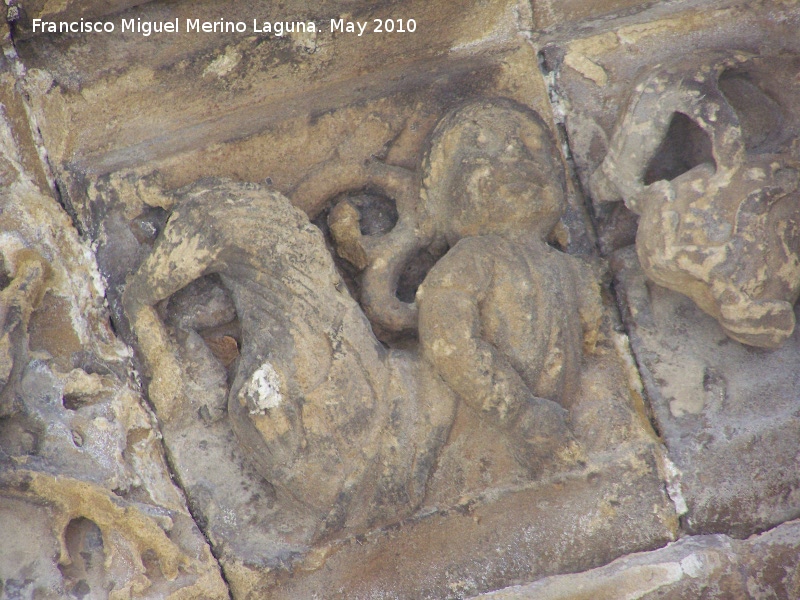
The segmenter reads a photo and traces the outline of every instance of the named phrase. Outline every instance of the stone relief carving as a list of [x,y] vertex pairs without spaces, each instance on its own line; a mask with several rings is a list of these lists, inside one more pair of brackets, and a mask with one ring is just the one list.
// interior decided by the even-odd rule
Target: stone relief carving
[[800,233],[798,219],[798,183],[800,179],[800,152],[795,115],[786,110],[785,85],[759,79],[757,58],[742,52],[726,51],[692,55],[650,72],[637,84],[633,97],[616,127],[606,157],[591,179],[593,196],[602,201],[624,200],[627,207],[641,216],[636,239],[639,260],[648,277],[659,284],[689,296],[700,308],[716,319],[730,337],[748,345],[776,348],[792,334],[795,326],[794,304],[800,294]]
[[153,306],[204,274],[217,272],[232,294],[242,326],[241,354],[226,408],[239,441],[271,483],[323,523],[319,536],[348,524],[363,527],[398,518],[419,503],[437,450],[446,438],[454,403],[452,395],[424,363],[405,353],[385,351],[372,334],[369,324],[336,272],[319,231],[280,194],[238,184],[220,183],[196,187],[173,213],[154,250],[126,289],[126,306],[153,373],[152,393],[165,394],[158,386],[168,385],[173,396],[181,393],[179,381],[171,379],[181,369],[166,370],[167,362],[175,360],[170,343]]
[[[764,594],[797,599],[800,475],[795,458],[798,445],[798,330],[776,350],[754,349],[731,338],[687,296],[652,283],[633,246],[640,219],[621,202],[599,206],[593,220],[576,190],[578,179],[599,198],[628,201],[642,217],[641,249],[661,277],[719,305],[792,299],[792,140],[798,138],[799,7],[790,3],[519,2],[348,3],[348,20],[369,23],[373,17],[415,17],[417,35],[341,35],[327,30],[338,3],[20,1],[10,8],[0,69],[0,597],[325,598],[465,598],[492,591],[499,596],[569,596],[588,589],[642,594],[728,596],[757,588]],[[29,20],[206,21],[295,15],[318,19],[315,36],[32,34]],[[565,214],[560,160],[527,108],[500,100],[475,102],[475,98],[514,97],[568,133]],[[205,250],[182,252],[177,233],[133,280],[171,216],[196,234],[205,220]],[[4,144],[17,143],[40,192],[35,198],[13,184]],[[600,315],[596,279],[576,256],[605,257],[614,289],[603,289]],[[742,131],[689,104],[728,102]],[[611,144],[631,154],[588,184]],[[172,294],[197,257],[209,270]],[[127,279],[138,347],[121,301]],[[640,115],[610,140],[619,111]],[[301,257],[270,263],[276,244]],[[742,153],[714,153],[740,134]],[[149,411],[138,376],[146,379],[157,418]],[[630,178],[640,192],[624,189],[625,167],[641,171]],[[663,219],[674,209],[678,225],[672,239]],[[698,49],[744,47],[758,56]],[[674,187],[674,200],[652,201],[665,187]],[[229,225],[228,208],[251,213]],[[227,405],[242,400],[237,423]]]
[[[587,265],[545,243],[565,208],[564,172],[550,133],[536,114],[507,100],[476,102],[446,115],[435,130],[420,175],[371,160],[349,175],[335,174],[329,181],[309,180],[297,193],[332,195],[375,185],[397,200],[398,219],[394,228],[371,239],[362,233],[357,205],[345,199],[332,208],[329,219],[336,252],[362,271],[364,309],[380,327],[399,332],[419,327],[420,348],[387,348],[377,340],[364,311],[349,293],[317,228],[282,195],[258,186],[214,180],[200,182],[181,192],[178,203],[149,256],[128,283],[123,302],[151,375],[150,393],[162,418],[170,419],[176,406],[185,404],[189,378],[181,362],[179,347],[158,310],[161,304],[201,277],[218,276],[231,295],[241,328],[240,353],[232,367],[226,410],[240,446],[278,491],[279,499],[314,517],[313,540],[325,539],[344,529],[355,532],[395,522],[419,508],[440,450],[446,443],[459,399],[504,433],[518,460],[534,475],[575,464],[583,455],[569,430],[567,410],[577,385],[583,349],[592,350],[601,313],[597,284]],[[425,278],[414,303],[400,301],[395,294],[403,260],[432,243],[452,247]],[[218,350],[197,348],[211,363]]]

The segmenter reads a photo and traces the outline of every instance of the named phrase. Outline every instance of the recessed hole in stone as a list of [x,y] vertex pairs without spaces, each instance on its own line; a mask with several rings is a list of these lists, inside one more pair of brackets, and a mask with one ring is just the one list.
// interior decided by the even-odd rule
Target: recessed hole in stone
[[62,398],[62,404],[66,409],[75,411],[79,409],[84,403],[85,398],[77,394],[71,394],[67,393]]
[[433,266],[447,251],[448,247],[439,247],[431,246],[429,247],[420,249],[407,263],[398,281],[396,296],[400,300],[407,303],[414,302],[417,290],[424,280],[428,272]]
[[399,214],[394,200],[377,191],[365,189],[340,194],[334,197],[322,211],[313,218],[312,223],[321,230],[325,238],[328,249],[340,274],[350,293],[356,300],[360,299],[361,290],[360,275],[361,270],[339,255],[334,244],[328,220],[332,208],[342,202],[348,202],[359,212],[359,228],[362,235],[369,236],[379,236],[390,232],[396,225],[399,219]]
[[334,204],[346,199],[358,210],[360,217],[359,225],[362,235],[373,236],[386,234],[394,228],[399,217],[395,201],[381,193],[370,191],[365,191],[354,193],[348,193],[334,200]]
[[713,156],[711,140],[707,133],[688,117],[681,113],[674,113],[666,135],[652,159],[651,159],[645,172],[643,183],[649,185],[660,180],[666,180],[670,181],[698,166],[705,163],[716,166]]
[[241,328],[232,295],[217,274],[211,274],[197,279],[171,296],[161,308],[162,316],[167,324],[177,329],[186,331],[193,330],[199,334],[217,360],[228,370],[238,357],[241,344]]
[[71,561],[70,565],[59,565],[69,597],[82,599],[91,595],[93,589],[100,591],[104,583],[104,546],[101,532],[98,526],[91,520],[82,517],[71,520],[64,531],[64,539]]
[[84,442],[84,435],[77,429],[72,431],[72,438],[73,442],[76,447],[82,447]]
[[163,580],[164,578],[158,557],[154,550],[148,549],[141,554],[142,562],[146,571],[146,575],[149,580],[154,581]]
[[184,329],[193,329],[198,331],[219,326],[232,321],[236,318],[236,308],[229,290],[225,287],[219,275],[212,274],[200,278],[192,282],[171,296],[166,307],[166,316],[165,321],[170,325]]

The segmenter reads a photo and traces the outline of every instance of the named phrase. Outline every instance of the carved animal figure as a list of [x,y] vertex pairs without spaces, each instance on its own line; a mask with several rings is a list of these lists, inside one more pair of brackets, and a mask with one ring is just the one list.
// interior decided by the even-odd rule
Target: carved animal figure
[[185,192],[180,206],[173,212],[154,249],[128,285],[125,294],[126,309],[154,377],[150,392],[169,402],[181,402],[180,366],[174,364],[172,345],[153,306],[203,275],[217,272],[231,292],[242,326],[242,347],[236,376],[229,393],[228,414],[239,441],[263,475],[293,503],[314,514],[321,524],[318,537],[346,526],[357,530],[401,518],[419,505],[424,494],[427,478],[452,423],[455,399],[450,391],[427,364],[410,353],[386,350],[374,337],[367,319],[344,285],[325,246],[321,232],[282,195],[252,186],[227,182],[204,182]]
[[[599,201],[625,200],[626,206],[641,216],[636,239],[637,253],[646,275],[656,283],[690,296],[702,310],[714,317],[730,337],[746,344],[769,348],[777,347],[791,335],[795,326],[794,304],[800,294],[800,220],[798,216],[800,169],[800,152],[794,127],[783,121],[781,106],[755,84],[746,72],[752,58],[741,53],[729,52],[688,57],[648,74],[636,87],[637,91],[615,129],[606,158],[592,177],[591,190]],[[710,154],[705,157],[684,156],[688,167],[674,177],[648,178],[648,167],[674,126],[687,118],[710,142]]]
[[[239,441],[261,472],[291,502],[314,515],[320,524],[317,540],[345,527],[352,531],[396,521],[416,509],[424,498],[426,483],[451,426],[458,394],[515,440],[520,461],[536,470],[544,463],[574,460],[578,451],[566,425],[566,411],[557,404],[568,399],[579,371],[583,321],[588,325],[599,315],[599,305],[583,298],[584,283],[590,295],[595,286],[577,260],[549,248],[543,240],[565,209],[563,173],[547,130],[535,114],[505,101],[471,106],[448,116],[441,124],[426,162],[428,215],[435,230],[456,245],[424,283],[420,301],[420,331],[424,357],[412,351],[388,350],[377,341],[361,308],[348,293],[317,228],[282,195],[251,185],[206,180],[185,191],[150,255],[129,282],[124,297],[126,310],[152,375],[150,390],[162,418],[170,418],[169,406],[184,402],[180,364],[155,305],[200,277],[216,272],[231,292],[242,325],[242,351],[228,398],[228,413]],[[394,292],[396,269],[380,262],[388,246],[368,246],[356,231],[346,232],[347,226],[337,234],[337,243],[347,240],[351,257],[378,275],[375,289]],[[413,232],[414,215],[404,215],[406,229],[393,236],[407,252],[411,242],[432,238]],[[394,167],[370,167],[391,181],[411,181]],[[478,144],[478,155],[451,148],[453,144]],[[412,310],[401,306],[396,327],[404,327]]]

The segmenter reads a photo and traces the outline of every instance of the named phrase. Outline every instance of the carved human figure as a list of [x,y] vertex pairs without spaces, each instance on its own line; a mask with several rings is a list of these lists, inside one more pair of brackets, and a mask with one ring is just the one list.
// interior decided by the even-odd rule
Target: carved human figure
[[[754,58],[738,52],[696,54],[647,74],[617,125],[604,161],[591,178],[592,195],[600,201],[624,200],[627,207],[641,216],[635,244],[642,267],[652,281],[687,295],[719,322],[727,335],[743,343],[763,347],[777,347],[791,335],[795,326],[794,304],[800,294],[800,221],[798,215],[800,160],[796,123],[790,122],[780,104],[754,82],[747,72]],[[649,175],[652,161],[673,128],[688,121],[711,143],[708,156],[683,156],[686,168],[677,174]],[[690,148],[679,148],[676,153],[689,154]]]
[[[519,460],[536,471],[544,464],[575,460],[577,451],[560,405],[573,393],[580,362],[582,325],[599,316],[599,305],[586,298],[596,287],[578,261],[548,247],[543,240],[564,210],[564,179],[552,140],[540,120],[530,111],[503,102],[478,104],[447,116],[438,129],[426,162],[428,214],[435,226],[455,246],[425,282],[422,293],[420,331],[425,356],[409,350],[387,349],[377,341],[361,308],[349,294],[316,227],[282,195],[251,185],[206,180],[185,191],[150,255],[128,283],[123,302],[152,376],[150,393],[162,418],[169,419],[186,400],[174,346],[154,306],[201,276],[217,273],[231,292],[242,327],[241,355],[228,397],[228,414],[240,445],[287,501],[313,515],[321,525],[314,534],[317,540],[345,527],[351,532],[396,521],[419,507],[441,446],[446,442],[459,396],[489,418],[513,439]],[[449,147],[454,143],[478,143],[478,155]],[[391,288],[391,278],[382,278],[381,289]],[[377,256],[364,254],[364,267]]]
[[570,439],[565,409],[578,393],[582,349],[593,350],[602,309],[596,281],[587,263],[551,247],[545,242],[567,209],[563,168],[548,130],[535,113],[506,101],[473,103],[445,117],[436,128],[424,168],[424,206],[439,235],[444,236],[452,249],[431,269],[417,295],[420,340],[423,353],[460,398],[511,435],[514,449],[522,464],[535,465],[549,454],[576,452],[578,447],[563,442]]

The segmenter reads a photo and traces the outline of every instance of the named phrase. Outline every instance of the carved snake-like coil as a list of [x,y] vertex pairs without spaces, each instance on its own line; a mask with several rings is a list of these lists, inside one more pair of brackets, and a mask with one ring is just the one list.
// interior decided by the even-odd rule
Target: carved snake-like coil
[[375,191],[395,200],[399,217],[395,226],[385,234],[377,236],[361,235],[358,211],[347,202],[341,202],[332,208],[329,220],[332,235],[338,254],[363,271],[361,304],[371,321],[390,331],[398,332],[416,329],[417,318],[416,303],[400,301],[396,296],[397,282],[408,260],[430,237],[421,230],[417,213],[420,186],[417,173],[401,167],[388,165],[375,159],[371,159],[359,164],[328,163],[301,182],[292,193],[293,203],[311,213],[319,211],[325,202],[341,194],[358,190]]
[[[383,235],[368,236],[361,233],[359,212],[352,204],[342,201],[332,207],[328,221],[337,253],[362,272],[361,304],[368,317],[373,323],[390,332],[417,330],[417,307],[415,302],[403,302],[396,296],[398,281],[407,263],[419,250],[437,242],[454,244],[457,238],[448,233],[455,200],[449,197],[454,191],[460,163],[486,151],[473,147],[482,127],[498,121],[505,123],[519,136],[536,138],[544,126],[539,117],[528,108],[506,98],[494,98],[473,101],[447,114],[437,125],[430,137],[429,146],[417,171],[389,165],[373,158],[358,164],[330,161],[305,178],[291,193],[292,202],[313,217],[324,208],[327,202],[341,194],[363,190],[376,192],[394,200],[399,217],[394,229]],[[557,170],[553,173],[554,181],[563,189],[563,174]],[[443,136],[448,136],[448,142],[443,144]]]

